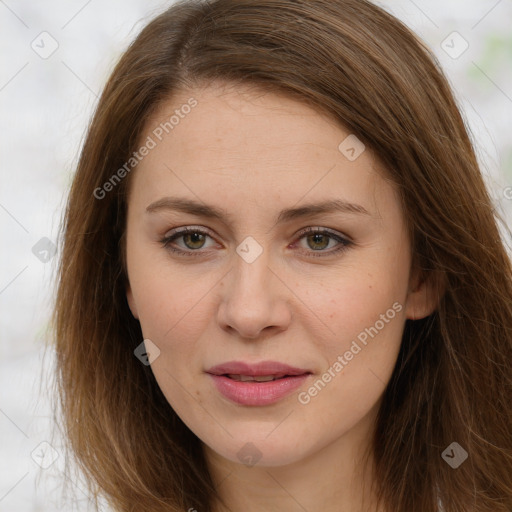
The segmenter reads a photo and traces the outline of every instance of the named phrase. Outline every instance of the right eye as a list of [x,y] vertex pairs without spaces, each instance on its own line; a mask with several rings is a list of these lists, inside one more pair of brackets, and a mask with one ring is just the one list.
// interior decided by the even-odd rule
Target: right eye
[[[211,237],[207,232],[201,229],[193,227],[185,227],[187,228],[177,230],[161,239],[160,241],[163,247],[171,251],[180,255],[193,256],[200,254],[199,249],[204,248],[206,237]],[[178,239],[182,239],[184,246],[176,248],[173,242]]]

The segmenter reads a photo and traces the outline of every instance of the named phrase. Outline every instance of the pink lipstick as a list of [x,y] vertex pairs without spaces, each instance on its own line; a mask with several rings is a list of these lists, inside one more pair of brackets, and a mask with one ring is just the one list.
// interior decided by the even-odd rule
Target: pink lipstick
[[312,372],[307,369],[298,368],[274,361],[264,361],[252,364],[236,361],[232,361],[211,367],[207,372],[211,377],[217,389],[223,396],[240,405],[257,406],[269,405],[278,401],[300,387]]

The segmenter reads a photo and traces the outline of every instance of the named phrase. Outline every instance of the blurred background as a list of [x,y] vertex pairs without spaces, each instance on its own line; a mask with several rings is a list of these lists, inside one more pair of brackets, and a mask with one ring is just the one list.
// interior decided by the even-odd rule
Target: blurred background
[[[0,223],[2,244],[0,270],[0,512],[93,510],[82,481],[63,474],[64,458],[58,436],[52,436],[52,404],[49,399],[45,376],[52,371],[53,351],[45,349],[58,253],[57,236],[62,211],[87,124],[106,79],[120,55],[148,21],[170,5],[171,1],[143,0],[48,0],[44,2],[0,0],[0,42],[2,62],[0,68],[0,160],[1,164]],[[512,226],[512,0],[387,0],[378,3],[405,22],[433,49],[450,81],[473,137],[487,183],[498,212]],[[64,482],[71,491],[63,495]]]

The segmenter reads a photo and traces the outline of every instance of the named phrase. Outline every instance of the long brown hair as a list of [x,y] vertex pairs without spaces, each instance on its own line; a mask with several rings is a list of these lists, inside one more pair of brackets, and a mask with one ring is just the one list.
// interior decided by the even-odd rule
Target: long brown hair
[[[85,475],[91,494],[105,496],[116,511],[211,511],[215,491],[198,438],[186,427],[163,396],[149,367],[142,364],[133,353],[144,337],[127,304],[124,241],[128,187],[136,167],[98,199],[98,191],[129,159],[138,147],[147,118],[174,93],[216,80],[256,85],[265,90],[283,92],[328,114],[366,144],[375,153],[399,191],[410,233],[414,263],[425,275],[442,280],[445,289],[436,311],[425,319],[406,322],[400,353],[380,409],[373,445],[377,491],[385,510],[435,512],[441,500],[444,511],[510,512],[512,508],[512,404],[510,363],[512,359],[512,271],[491,201],[483,181],[469,136],[445,77],[431,52],[397,19],[366,0],[189,0],[176,3],[148,24],[120,59],[105,87],[88,130],[64,215],[58,286],[53,318],[57,367],[55,384],[70,450]],[[456,470],[440,454],[455,441],[469,456]]]

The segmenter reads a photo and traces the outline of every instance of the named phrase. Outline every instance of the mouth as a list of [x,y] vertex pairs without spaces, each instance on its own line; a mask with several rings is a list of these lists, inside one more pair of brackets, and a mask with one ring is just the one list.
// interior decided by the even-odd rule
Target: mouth
[[275,361],[263,361],[255,363],[251,363],[240,361],[230,361],[210,368],[205,372],[215,375],[224,375],[234,379],[241,380],[236,377],[241,377],[242,380],[248,380],[252,378],[257,378],[262,377],[266,380],[272,380],[290,376],[302,375],[312,373],[310,369],[295,367]]
[[301,386],[312,373],[310,370],[293,367],[277,362],[267,361],[262,363],[251,364],[240,362],[232,362],[221,364],[209,369],[206,373],[209,374],[218,392],[234,404],[247,406],[266,406],[277,402],[283,399]]
[[235,374],[224,374],[222,375],[236,381],[247,382],[268,382],[282,379],[295,376],[297,375],[265,375],[255,376]]

